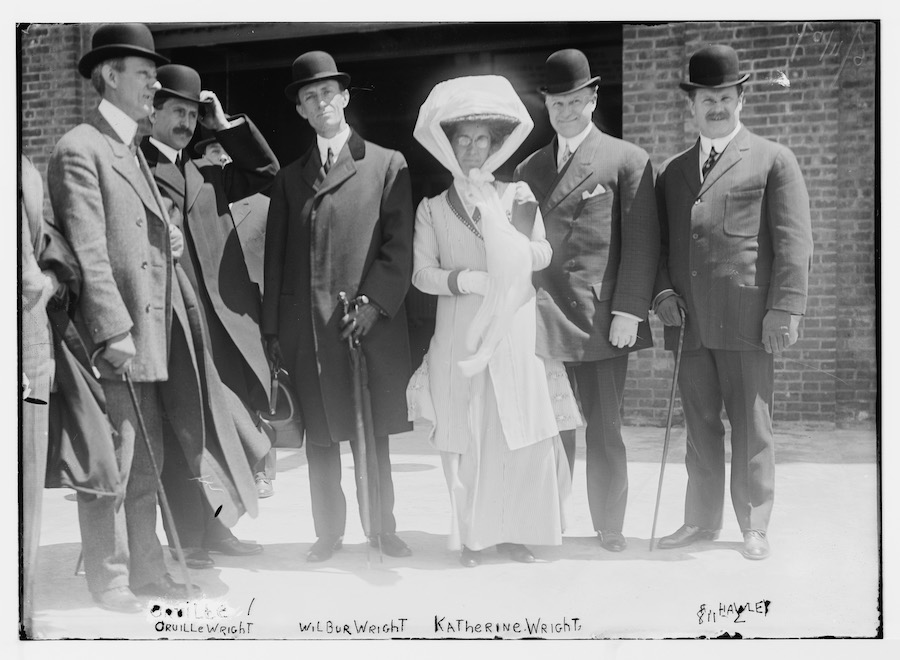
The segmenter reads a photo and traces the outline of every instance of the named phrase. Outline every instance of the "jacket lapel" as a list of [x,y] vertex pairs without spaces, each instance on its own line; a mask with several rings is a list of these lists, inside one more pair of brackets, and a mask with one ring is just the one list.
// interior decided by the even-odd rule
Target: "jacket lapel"
[[197,199],[204,183],[204,178],[199,169],[193,160],[188,160],[184,165],[184,186],[185,208],[190,211]]
[[325,194],[337,187],[356,173],[355,160],[361,160],[365,155],[365,141],[352,130],[350,137],[327,174],[316,192],[317,197]]
[[698,196],[701,184],[699,159],[700,155],[700,142],[699,137],[694,146],[678,158],[677,166],[686,182],[691,193],[694,197]]
[[324,178],[324,171],[321,164],[317,146],[314,139],[313,144],[303,157],[305,159],[301,175],[306,184],[315,191],[317,192]]
[[247,199],[242,199],[231,204],[231,213],[235,226],[239,225],[249,214],[251,209],[251,205]]
[[584,182],[594,171],[593,163],[602,140],[602,133],[593,125],[588,135],[572,156],[568,165],[560,174],[551,193],[548,197],[545,204],[542,208],[542,213],[546,214],[558,205]]
[[[748,132],[746,128],[742,127],[740,131],[728,145],[703,182],[700,188],[699,194],[702,195],[720,178],[732,167],[742,160],[742,152],[749,150]],[[695,162],[699,162],[699,157]]]

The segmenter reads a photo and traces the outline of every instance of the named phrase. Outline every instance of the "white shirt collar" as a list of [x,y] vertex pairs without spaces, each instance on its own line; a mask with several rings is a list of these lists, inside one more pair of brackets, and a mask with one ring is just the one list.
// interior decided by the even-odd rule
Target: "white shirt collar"
[[580,145],[588,135],[593,127],[593,123],[589,122],[585,129],[577,135],[571,138],[565,138],[558,134],[558,151],[557,158],[559,162],[566,150],[566,146],[568,146],[570,153],[574,154]]
[[712,139],[700,134],[701,158],[701,167],[708,157],[710,152],[711,147],[715,147],[717,153],[721,154],[742,128],[742,124],[739,120],[734,129],[729,135],[723,137]]
[[150,143],[157,147],[160,152],[174,164],[177,162],[177,158],[181,151],[182,150],[177,150],[151,136],[149,139]]
[[316,139],[321,161],[323,164],[326,162],[328,149],[331,148],[335,162],[350,136],[350,128],[348,124],[345,128],[332,138],[325,138],[317,134]]
[[104,98],[99,102],[98,111],[111,126],[119,138],[127,145],[131,145],[137,132],[138,126],[137,122],[108,100]]

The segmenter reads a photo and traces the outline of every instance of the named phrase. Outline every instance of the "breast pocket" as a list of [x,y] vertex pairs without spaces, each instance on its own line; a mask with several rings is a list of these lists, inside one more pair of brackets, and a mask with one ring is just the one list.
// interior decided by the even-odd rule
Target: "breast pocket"
[[761,210],[764,193],[763,189],[745,191],[733,191],[728,193],[726,197],[724,221],[724,230],[726,234],[735,236],[748,237],[759,235],[762,214]]
[[581,200],[579,203],[574,217],[578,219],[597,220],[604,217],[608,218],[611,214],[613,195],[612,191],[608,190],[607,191]]

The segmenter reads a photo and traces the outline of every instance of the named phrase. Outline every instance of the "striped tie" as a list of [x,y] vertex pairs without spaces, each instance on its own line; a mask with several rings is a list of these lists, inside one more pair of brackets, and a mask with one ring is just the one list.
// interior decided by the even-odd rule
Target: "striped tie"
[[565,149],[559,162],[558,167],[558,171],[561,171],[565,166],[568,161],[571,157],[572,153],[567,142],[565,146]]
[[326,161],[324,165],[324,169],[327,175],[330,170],[334,162],[334,157],[332,149],[329,146],[327,153]]
[[708,174],[715,165],[720,154],[716,152],[715,148],[711,146],[710,154],[708,158],[704,164],[702,170],[702,180],[706,181],[705,180]]

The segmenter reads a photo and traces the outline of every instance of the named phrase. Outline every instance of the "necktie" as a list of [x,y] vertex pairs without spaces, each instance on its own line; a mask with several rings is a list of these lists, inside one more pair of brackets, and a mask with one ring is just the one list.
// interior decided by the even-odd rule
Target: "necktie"
[[708,158],[704,164],[702,170],[702,180],[704,180],[715,164],[720,154],[717,152],[713,146],[711,146],[710,154]]
[[474,223],[478,223],[479,222],[481,218],[481,214],[479,208],[476,207],[472,215],[472,219]]
[[324,169],[327,175],[330,170],[334,162],[334,157],[332,149],[329,146],[327,153],[326,161],[324,165]]
[[568,142],[565,144],[565,149],[559,162],[558,167],[558,171],[562,170],[572,155]]
[[183,156],[181,152],[179,152],[176,157],[175,163],[181,173],[184,174],[184,161]]

